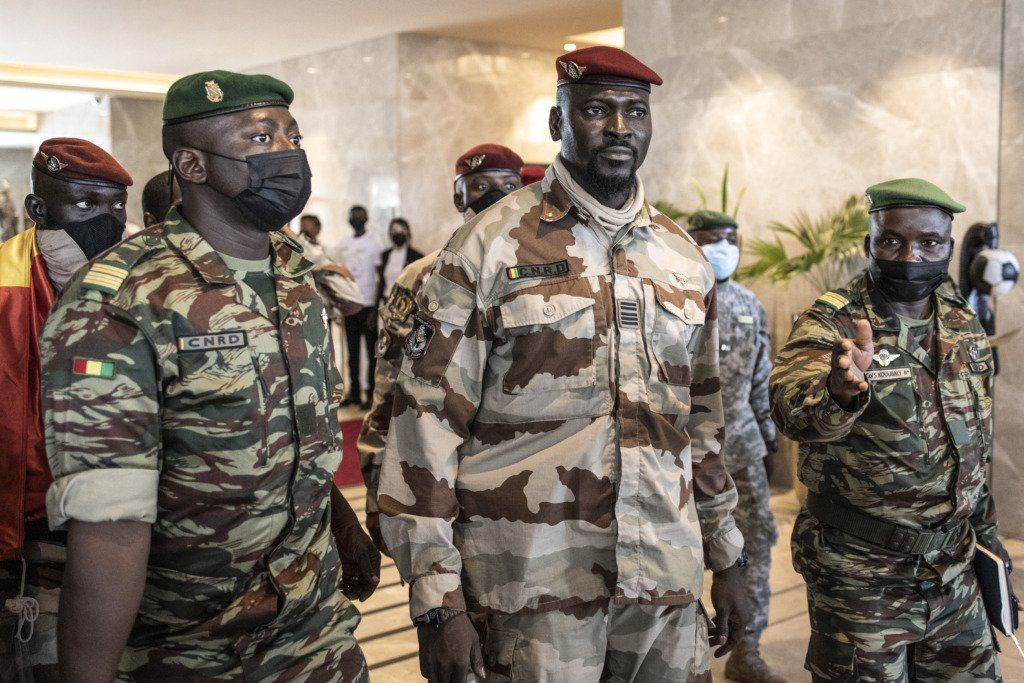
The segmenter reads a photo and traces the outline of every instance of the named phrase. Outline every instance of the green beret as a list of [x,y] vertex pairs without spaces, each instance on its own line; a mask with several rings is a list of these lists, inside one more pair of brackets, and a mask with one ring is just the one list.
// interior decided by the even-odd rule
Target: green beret
[[927,181],[915,178],[905,178],[879,183],[866,189],[866,196],[871,212],[900,207],[929,206],[938,208],[950,215],[965,211],[965,207],[948,196],[942,189]]
[[268,75],[249,75],[220,70],[216,70],[185,76],[173,83],[166,94],[163,110],[163,124],[168,125],[236,112],[247,109],[270,106],[288,106],[294,99],[293,90],[284,82]]
[[736,220],[730,216],[722,212],[707,210],[700,210],[690,215],[688,219],[688,231],[711,230],[721,228],[739,228]]

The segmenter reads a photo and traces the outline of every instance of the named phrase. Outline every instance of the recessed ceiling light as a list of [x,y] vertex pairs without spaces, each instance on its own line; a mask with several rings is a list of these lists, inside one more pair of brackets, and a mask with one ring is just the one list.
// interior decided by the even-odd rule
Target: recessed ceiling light
[[318,73],[318,69],[315,67],[310,66],[306,68],[306,73],[312,75]]
[[726,16],[719,16],[718,19],[718,23],[723,24],[728,22],[728,17]]
[[571,42],[568,42],[563,44],[563,48],[567,51],[572,51],[576,50],[576,44]]
[[367,55],[362,57],[362,61],[365,63],[369,63],[373,62],[374,57]]

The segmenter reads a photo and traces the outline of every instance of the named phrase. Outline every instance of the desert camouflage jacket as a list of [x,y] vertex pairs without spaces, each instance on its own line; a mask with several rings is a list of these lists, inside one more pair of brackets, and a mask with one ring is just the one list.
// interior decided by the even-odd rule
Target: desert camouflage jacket
[[336,590],[340,567],[329,524],[329,494],[342,452],[337,416],[341,381],[334,366],[325,312],[298,244],[278,233],[270,234],[278,311],[271,316],[254,292],[241,284],[215,251],[175,210],[165,224],[140,232],[104,254],[74,277],[49,318],[43,334],[44,411],[48,454],[55,481],[47,497],[50,523],[59,526],[71,519],[90,522],[138,519],[152,524],[151,550],[143,599],[129,642],[129,650],[147,651],[153,664],[172,651],[182,655],[208,638],[233,639],[243,660],[259,641],[283,630],[308,643],[332,635],[319,633],[344,600]]
[[415,311],[415,299],[424,279],[428,275],[439,252],[435,251],[407,265],[397,279],[385,303],[380,306],[379,313],[382,328],[377,341],[374,392],[371,410],[364,417],[357,445],[361,469],[366,487],[366,513],[376,513],[378,509],[376,500],[380,467],[390,423],[396,382],[401,362],[404,340],[411,329]]
[[[937,527],[968,519],[979,540],[998,549],[993,501],[986,482],[992,451],[992,354],[984,331],[952,281],[945,282],[933,296],[935,330],[923,345],[912,340],[907,326],[882,303],[871,298],[869,277],[863,273],[842,289],[822,295],[796,322],[788,342],[776,358],[770,384],[772,415],[783,434],[800,442],[799,477],[811,491],[884,520],[915,528]],[[974,536],[967,528],[959,546],[915,556],[896,553],[832,529],[821,530],[818,521],[803,512],[794,531],[794,562],[803,573],[823,571],[871,579],[884,569],[886,578],[950,578],[963,571],[972,558]],[[833,343],[840,338],[853,338],[858,319],[868,319],[874,335],[874,361],[866,373],[871,387],[850,413],[841,409],[826,391]]]
[[722,463],[723,418],[718,376],[718,342],[714,280],[709,264],[683,230],[648,206],[613,239],[603,228],[584,223],[564,189],[551,177],[513,193],[463,226],[442,251],[418,296],[413,328],[406,340],[378,493],[383,534],[410,589],[412,617],[438,606],[507,613],[548,610],[606,601],[685,605],[701,594],[704,567],[721,569],[733,563],[743,542],[731,516],[737,493]]
[[766,443],[776,439],[776,429],[771,419],[768,398],[768,382],[771,369],[770,346],[766,316],[763,306],[752,291],[730,279],[718,284],[717,293],[719,321],[722,392],[726,426],[725,461],[730,472],[734,472],[762,459],[767,455]]

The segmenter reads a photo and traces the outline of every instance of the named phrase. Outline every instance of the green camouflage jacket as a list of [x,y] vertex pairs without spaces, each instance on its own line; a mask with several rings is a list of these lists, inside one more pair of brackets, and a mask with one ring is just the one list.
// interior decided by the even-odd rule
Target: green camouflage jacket
[[327,625],[350,606],[336,589],[341,567],[330,531],[329,495],[342,452],[337,415],[341,381],[333,363],[325,312],[299,245],[279,233],[270,234],[279,322],[275,327],[256,295],[238,281],[210,245],[174,211],[166,223],[130,237],[77,274],[55,307],[43,333],[44,408],[47,449],[55,481],[47,497],[51,524],[62,525],[71,519],[89,522],[139,520],[152,524],[152,540],[144,595],[121,667],[137,674],[169,657],[200,672],[208,650],[257,658],[261,644],[282,636],[307,648],[330,648],[333,636]]
[[733,563],[743,542],[731,515],[737,493],[722,463],[723,418],[718,376],[718,341],[713,273],[699,249],[680,227],[648,206],[611,242],[605,229],[584,223],[563,188],[550,177],[513,193],[463,226],[445,247],[419,293],[412,331],[407,336],[378,492],[382,531],[402,576],[411,583],[411,616],[442,606],[489,612],[541,611],[601,602],[688,604],[701,594],[704,568],[721,569]]
[[[770,384],[771,415],[782,432],[800,443],[799,476],[811,491],[885,520],[913,528],[934,527],[967,519],[980,541],[999,549],[992,500],[985,479],[992,452],[992,355],[986,336],[974,314],[950,280],[940,286],[933,298],[937,335],[932,353],[911,342],[907,329],[887,307],[872,300],[867,275],[862,273],[842,289],[822,295],[796,322],[788,342],[775,359]],[[799,571],[809,575],[822,572],[865,579],[877,578],[882,569],[887,578],[949,579],[966,569],[973,555],[973,535],[966,531],[959,546],[915,556],[897,553],[821,525],[805,511],[799,517],[794,534],[794,561]],[[854,338],[856,320],[867,319],[873,329],[875,357],[866,374],[871,388],[850,413],[839,407],[826,390],[832,349],[837,338]],[[937,373],[933,371],[932,355],[937,356]]]

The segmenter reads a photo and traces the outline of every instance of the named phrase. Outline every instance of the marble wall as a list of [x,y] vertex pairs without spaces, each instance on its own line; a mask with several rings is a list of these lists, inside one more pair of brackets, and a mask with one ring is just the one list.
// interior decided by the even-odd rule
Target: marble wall
[[167,161],[162,150],[161,134],[162,128],[162,100],[124,97],[110,97],[109,125],[111,145],[110,152],[133,178],[134,184],[129,190],[128,221],[143,226],[141,202],[142,190],[150,178],[167,169]]
[[4,181],[8,182],[11,200],[18,212],[17,230],[21,231],[30,226],[25,224],[27,220],[24,216],[24,199],[30,190],[30,167],[35,150],[16,148],[0,148],[0,192],[4,191],[3,186]]
[[[1024,0],[1007,0],[1006,35],[1001,0],[935,0],[907,3],[884,0],[732,0],[710,3],[699,0],[624,0],[625,47],[656,69],[667,83],[652,94],[656,138],[642,172],[649,195],[691,208],[698,202],[686,179],[696,177],[707,189],[716,189],[725,163],[730,165],[732,191],[747,187],[739,217],[745,238],[764,235],[771,220],[787,220],[799,209],[814,216],[878,181],[905,176],[927,177],[969,207],[954,223],[955,237],[976,221],[1001,220],[1004,245],[1024,256],[1024,209],[1019,188],[1024,178],[1024,91],[1022,35]],[[1024,483],[1024,456],[1008,445],[1024,441],[1024,423],[1013,406],[1023,400],[1024,368],[1010,359],[1019,358],[1024,345],[1017,340],[1006,348],[1004,370],[997,382],[996,489],[1004,502]],[[776,341],[787,337],[791,315],[809,304],[817,294],[803,282],[784,287],[754,283],[771,316]],[[1024,286],[1001,302],[1000,319],[1005,330],[1021,319]],[[1006,532],[1024,537],[1024,510],[1004,503],[1001,515]]]
[[369,208],[371,229],[385,242],[388,220],[402,214],[412,225],[414,245],[426,252],[440,246],[460,221],[451,201],[454,161],[463,150],[482,142],[496,142],[517,149],[528,160],[548,163],[558,149],[546,136],[547,109],[553,102],[553,53],[414,34],[402,34],[383,37],[275,63],[252,66],[247,72],[268,73],[289,82],[297,94],[292,110],[301,127],[313,174],[313,194],[306,210],[321,215],[324,239],[329,245],[352,233],[346,222],[348,207],[357,202]]

